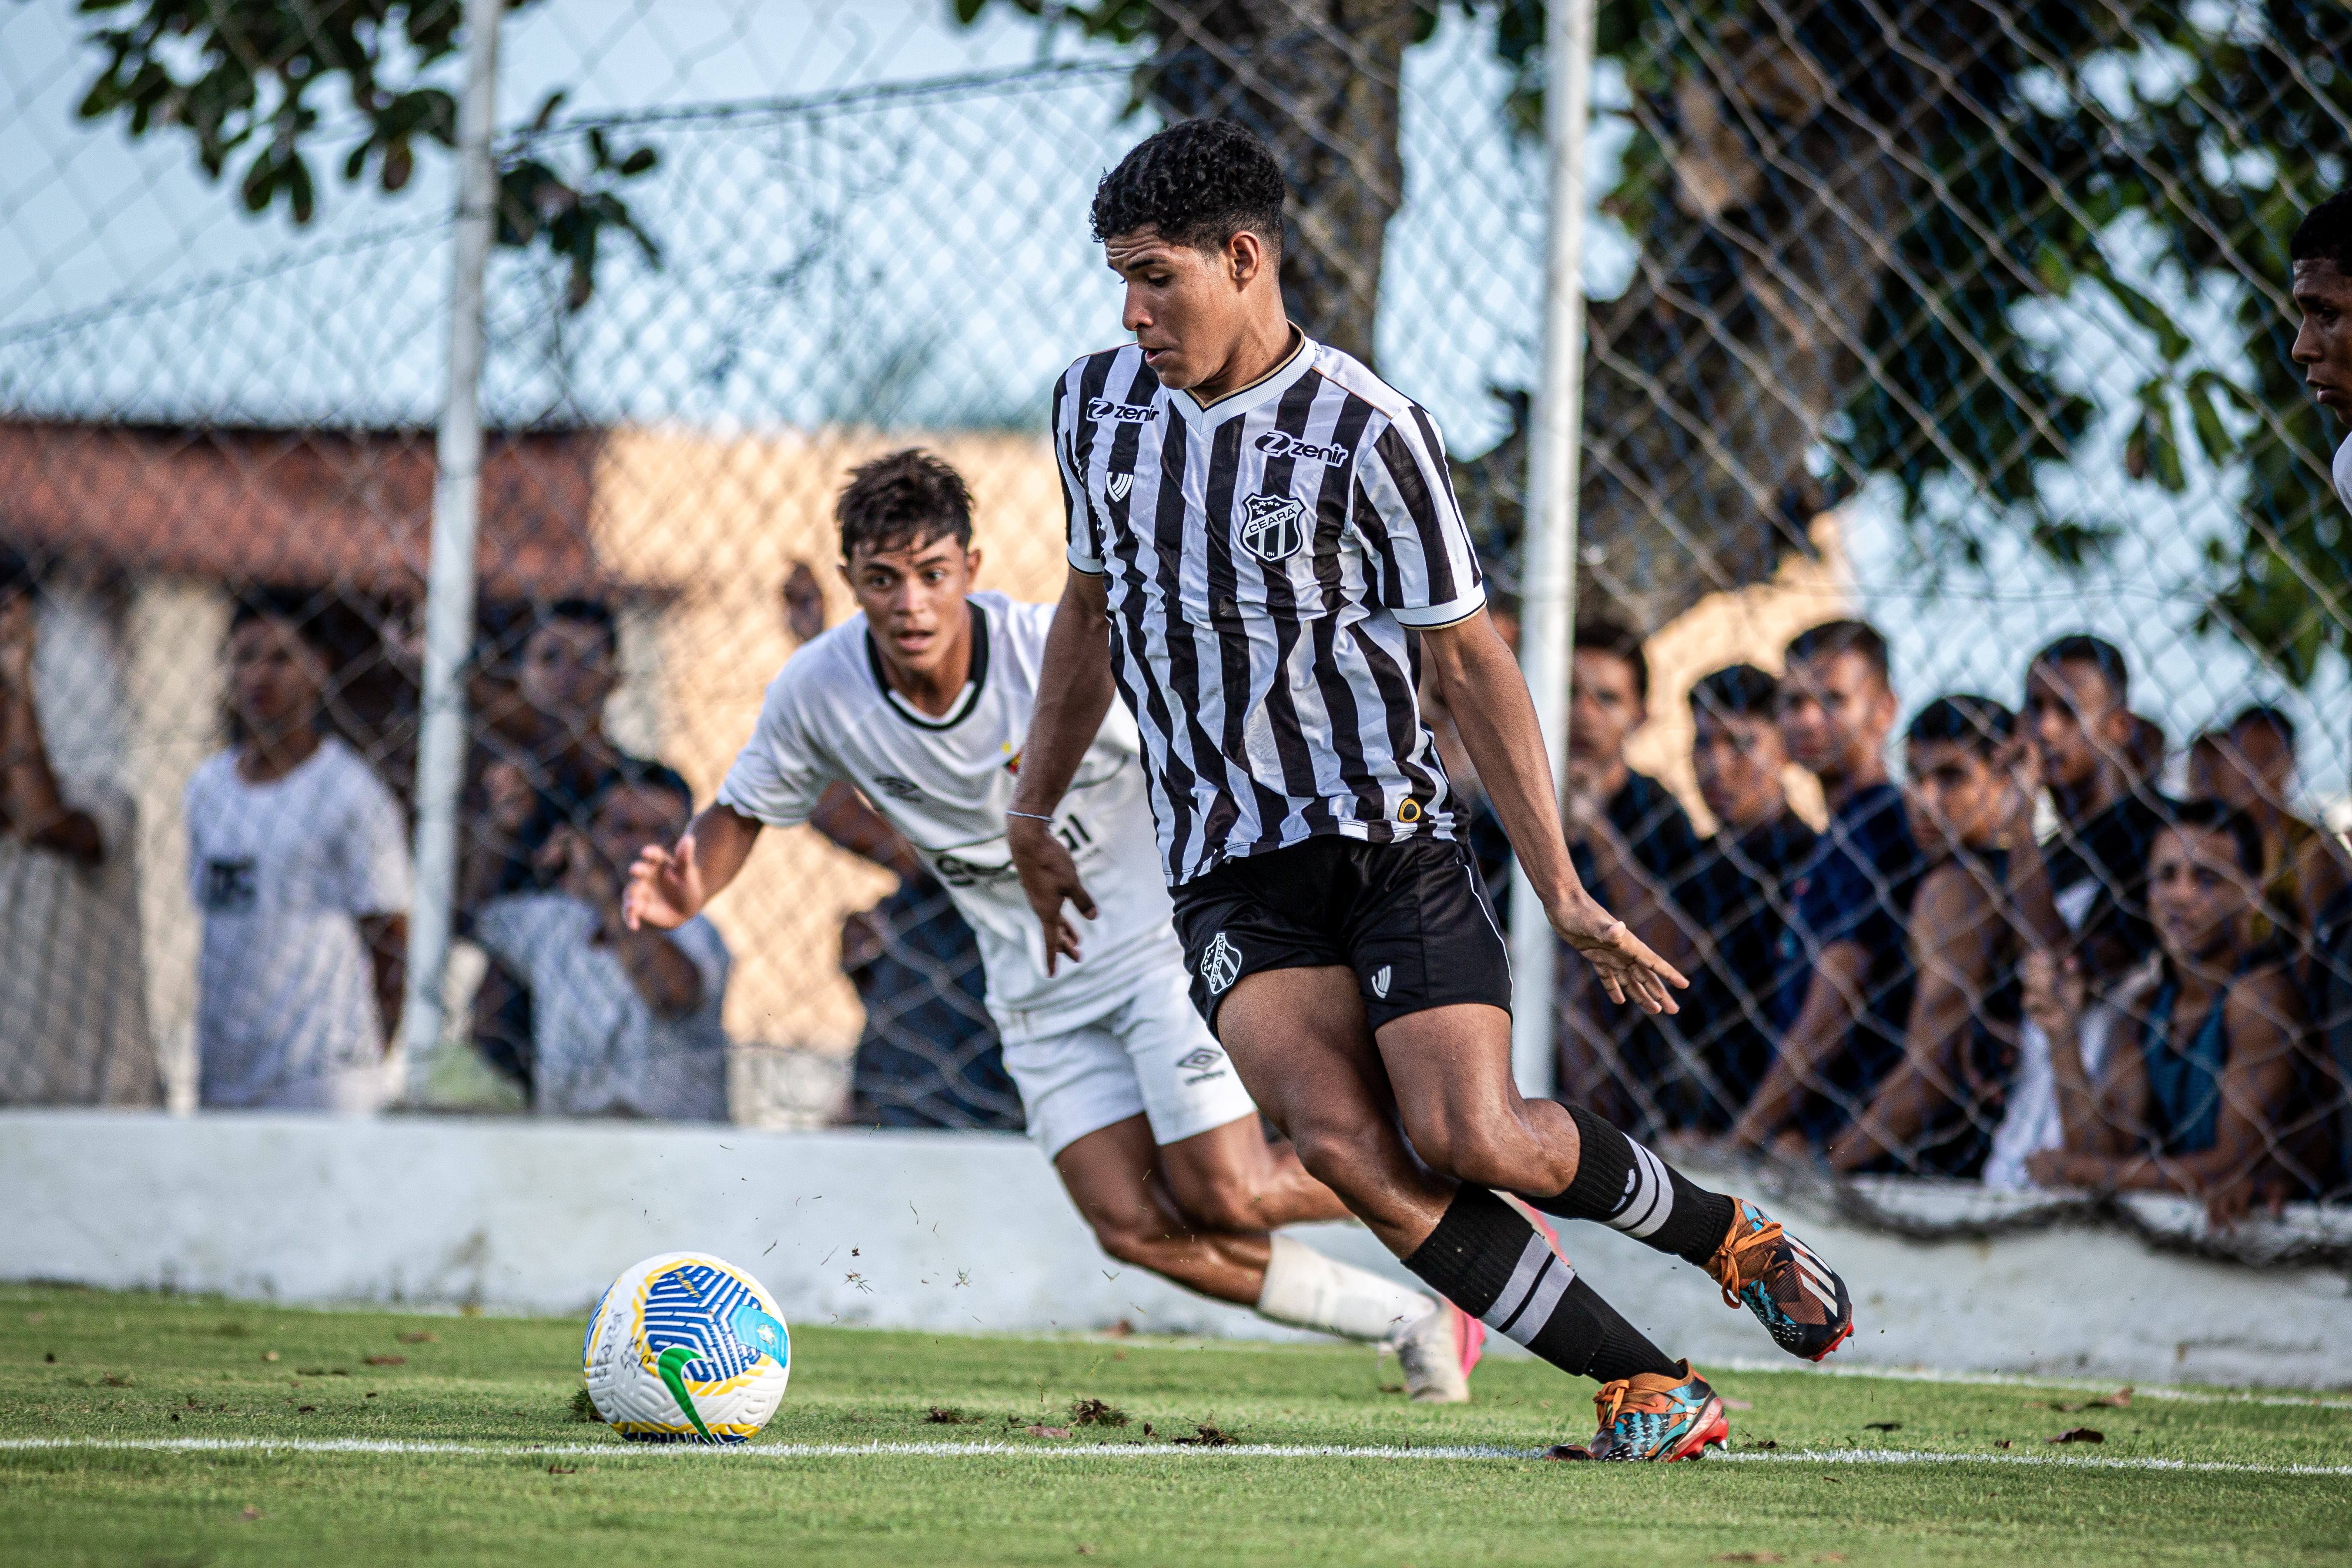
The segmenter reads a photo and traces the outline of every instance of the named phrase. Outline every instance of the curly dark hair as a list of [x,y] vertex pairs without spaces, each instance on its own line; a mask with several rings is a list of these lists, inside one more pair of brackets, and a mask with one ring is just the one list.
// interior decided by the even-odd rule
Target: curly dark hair
[[1093,234],[1098,241],[1150,226],[1167,241],[1208,252],[1221,250],[1239,231],[1255,233],[1275,258],[1282,252],[1282,210],[1287,188],[1278,162],[1258,136],[1238,121],[1203,119],[1183,121],[1166,128],[1136,146],[1097,184],[1091,209]]
[[835,507],[844,561],[853,560],[858,550],[888,551],[926,543],[948,534],[968,548],[972,536],[971,495],[965,481],[955,468],[927,450],[908,448],[874,459],[854,469]]
[[2015,733],[2016,717],[2012,710],[1996,700],[1979,695],[1963,693],[1942,697],[1928,704],[1913,718],[1906,739],[1912,744],[1958,743],[1983,757],[1992,758]]
[[2331,195],[2303,217],[2291,238],[2289,254],[2292,261],[2327,260],[2348,276],[2352,276],[2352,190]]
[[1720,718],[1730,714],[1771,719],[1776,713],[1780,683],[1775,677],[1752,664],[1739,663],[1715,671],[1695,681],[1688,697],[1694,714]]

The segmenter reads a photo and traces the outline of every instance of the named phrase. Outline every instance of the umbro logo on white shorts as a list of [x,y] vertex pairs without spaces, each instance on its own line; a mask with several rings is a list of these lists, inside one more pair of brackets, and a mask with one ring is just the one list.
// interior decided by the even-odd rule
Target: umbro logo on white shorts
[[1201,974],[1212,995],[1219,994],[1231,986],[1239,976],[1242,956],[1239,949],[1221,931],[1214,936],[1202,954]]
[[1204,1046],[1195,1048],[1178,1059],[1177,1066],[1191,1074],[1184,1080],[1187,1087],[1226,1075],[1226,1059],[1221,1049]]

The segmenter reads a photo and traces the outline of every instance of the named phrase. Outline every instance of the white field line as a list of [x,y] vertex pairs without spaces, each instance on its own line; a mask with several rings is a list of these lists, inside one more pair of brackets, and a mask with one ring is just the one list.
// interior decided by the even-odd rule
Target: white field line
[[[0,1439],[0,1451],[65,1450],[352,1454],[425,1457],[661,1458],[688,1454],[782,1460],[832,1458],[1003,1458],[1115,1459],[1150,1458],[1302,1458],[1523,1460],[1541,1458],[1541,1449],[1465,1445],[1396,1446],[1232,1444],[1216,1447],[1163,1444],[1013,1444],[994,1441],[845,1444],[750,1444],[712,1449],[692,1445],[490,1445],[417,1440],[223,1438],[96,1439],[33,1437]],[[2079,1455],[1963,1454],[1883,1449],[1734,1452],[1710,1456],[1717,1463],[1853,1465],[1992,1465],[2057,1468],[2352,1478],[2352,1466],[2279,1465]]]
[[[1781,1358],[1738,1357],[1706,1358],[1705,1366],[1729,1372],[1782,1373],[1935,1384],[1959,1386],[2007,1387],[2105,1394],[2122,1385],[2125,1379],[2105,1380],[2021,1373],[2015,1373],[1866,1364],[1806,1364]],[[2262,1406],[2352,1410],[2352,1402],[2338,1389],[2305,1395],[2255,1393],[2193,1385],[2134,1384],[2134,1397],[2201,1405],[2242,1404]],[[1238,1338],[1176,1337],[1162,1339],[1112,1340],[1098,1333],[1078,1334],[1015,1333],[990,1336],[1046,1344],[1124,1343],[1148,1348],[1249,1353],[1276,1352],[1297,1348],[1296,1343]],[[1517,1357],[1518,1348],[1510,1345],[1504,1353]]]
[[[1791,1365],[1787,1361],[1741,1357],[1718,1359],[1708,1363],[1709,1366],[1738,1373],[1797,1373],[1809,1375],[1979,1387],[2033,1389],[2108,1394],[2124,1384],[2121,1379],[2098,1380],[2004,1373],[1948,1372],[1927,1368],[1887,1368],[1864,1365]],[[2133,1384],[2133,1398],[2200,1405],[2226,1405],[2352,1410],[2352,1400],[2315,1394],[2303,1396],[2275,1394],[2259,1394],[2186,1386]]]

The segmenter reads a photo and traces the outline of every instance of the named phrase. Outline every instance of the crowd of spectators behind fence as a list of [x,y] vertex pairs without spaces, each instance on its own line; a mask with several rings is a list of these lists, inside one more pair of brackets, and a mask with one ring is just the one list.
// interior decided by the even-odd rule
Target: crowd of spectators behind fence
[[[1993,1186],[2171,1191],[2200,1196],[2219,1217],[2352,1188],[2352,864],[2340,839],[2293,811],[2295,730],[2275,709],[2253,707],[2188,746],[2182,796],[2164,791],[2165,736],[2132,708],[2129,666],[2115,645],[2088,634],[2058,637],[2019,670],[2021,709],[1974,692],[1940,695],[1918,708],[1899,736],[1900,779],[1888,771],[1899,704],[1884,637],[1866,623],[1843,619],[1810,628],[1788,647],[1780,677],[1743,663],[1706,674],[1691,688],[1695,777],[1716,830],[1702,836],[1672,792],[1626,764],[1624,741],[1648,719],[1648,673],[1639,637],[1605,620],[1583,622],[1575,637],[1565,819],[1580,872],[1603,900],[1692,979],[1677,1014],[1653,1017],[1606,1005],[1580,964],[1560,964],[1559,1092],[1654,1139],[1823,1162],[1839,1171],[1979,1179]],[[1797,818],[1781,787],[1791,763],[1819,781],[1828,819],[1819,831]],[[1499,837],[1460,747],[1448,746],[1448,768],[1469,798],[1474,847]],[[1500,905],[1504,858],[1482,852]]]
[[[1588,618],[1576,633],[1564,818],[1580,875],[1692,982],[1675,1015],[1650,1016],[1606,1004],[1580,963],[1559,966],[1559,1092],[1650,1138],[1993,1185],[2183,1191],[2224,1215],[2352,1188],[2352,866],[2338,837],[2294,813],[2295,727],[2276,710],[2255,706],[2186,744],[2179,799],[2164,791],[2167,737],[2135,710],[2126,656],[2095,636],[2061,637],[2019,670],[2019,709],[1974,692],[1936,696],[1902,728],[1884,637],[1858,620],[1815,626],[1788,646],[1781,675],[1733,664],[1690,688],[1694,778],[1713,830],[1702,834],[1673,791],[1627,765],[1625,742],[1650,717],[1643,643],[1629,627]],[[726,942],[699,918],[676,932],[628,931],[618,914],[625,869],[644,844],[674,838],[695,804],[682,776],[614,742],[604,716],[622,675],[612,606],[585,597],[534,607],[486,635],[471,692],[477,738],[464,799],[459,927],[490,960],[466,1026],[483,1059],[543,1113],[713,1119],[727,1116]],[[385,1068],[399,1006],[410,878],[403,802],[324,719],[338,676],[314,595],[266,590],[238,599],[226,647],[228,742],[187,785],[188,893],[202,919],[196,1031],[203,1105],[373,1110],[397,1098]],[[119,789],[58,764],[44,720],[42,628],[72,637],[26,561],[0,554],[0,1102],[146,1104],[162,1097],[143,1008],[131,808]],[[972,935],[905,844],[851,790],[836,785],[813,820],[829,839],[898,877],[897,890],[845,922],[842,960],[867,1014],[844,1120],[872,1125],[1017,1128],[1021,1115],[984,1010]],[[1442,710],[1432,710],[1468,844],[1503,909],[1510,850]],[[805,563],[784,583],[780,609],[796,641],[823,629],[822,597]],[[1792,768],[1818,780],[1827,821],[1809,826],[1783,791]]]

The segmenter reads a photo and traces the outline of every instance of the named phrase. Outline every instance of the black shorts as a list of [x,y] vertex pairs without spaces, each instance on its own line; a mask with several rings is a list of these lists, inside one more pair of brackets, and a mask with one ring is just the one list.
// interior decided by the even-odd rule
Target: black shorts
[[1500,929],[1469,856],[1457,843],[1418,837],[1383,845],[1326,835],[1279,850],[1228,861],[1172,891],[1175,927],[1184,946],[1193,1004],[1214,1032],[1218,1004],[1243,975],[1277,969],[1340,965],[1353,970],[1373,1028],[1418,1011],[1460,1003],[1484,1003],[1509,1011],[1511,993],[1507,952]]

